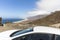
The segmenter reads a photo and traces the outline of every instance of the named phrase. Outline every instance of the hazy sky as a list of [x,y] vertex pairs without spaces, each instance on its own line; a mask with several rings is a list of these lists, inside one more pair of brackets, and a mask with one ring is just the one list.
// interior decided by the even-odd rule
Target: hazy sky
[[21,18],[25,18],[30,16],[41,15],[50,14],[50,12],[53,12],[57,10],[60,10],[60,0],[0,0],[0,17],[9,18],[17,18],[15,17]]
[[35,2],[38,0],[0,0],[0,17],[9,18],[16,18],[14,17],[25,18],[27,16],[27,12],[34,9],[35,7]]

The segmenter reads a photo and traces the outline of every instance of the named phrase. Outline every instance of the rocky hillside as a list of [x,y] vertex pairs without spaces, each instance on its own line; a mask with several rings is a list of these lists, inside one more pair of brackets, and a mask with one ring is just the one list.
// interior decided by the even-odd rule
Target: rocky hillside
[[40,19],[45,17],[48,16],[47,14],[45,15],[38,15],[26,18],[30,21],[32,21]]
[[60,23],[60,11],[55,11],[57,12],[52,12],[52,14],[44,18],[36,20],[32,22],[31,23],[31,24],[38,25],[48,26],[54,24]]
[[[56,27],[60,28],[59,25],[60,27],[60,11],[55,11],[57,12],[54,12],[50,15],[47,16],[43,18],[32,21],[27,20],[29,21],[24,21],[21,23],[22,22],[16,23],[7,23],[3,25],[5,26],[1,27],[0,28],[0,32],[9,30],[20,29],[25,29],[31,27],[38,26],[36,25],[41,26],[47,26]],[[41,17],[36,16],[39,18]]]

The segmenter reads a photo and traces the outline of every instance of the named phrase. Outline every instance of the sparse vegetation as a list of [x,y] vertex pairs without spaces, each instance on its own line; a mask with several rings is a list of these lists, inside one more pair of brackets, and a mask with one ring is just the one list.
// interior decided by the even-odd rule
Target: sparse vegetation
[[[24,21],[23,23],[10,23],[10,22],[7,22],[6,24],[4,24],[4,27],[0,27],[0,32],[2,32],[2,31],[6,31],[6,30],[13,30],[13,29],[25,29],[30,27],[34,27],[34,26],[50,26],[53,27],[54,26],[54,27],[57,27],[57,26],[54,26],[54,24],[57,24],[60,23],[60,11],[57,11],[53,13],[52,14],[44,18],[41,19],[38,19],[39,20],[31,21],[31,22],[27,22],[25,23]],[[60,28],[60,25],[59,25],[59,28]],[[53,25],[53,26],[52,26]]]
[[37,20],[32,22],[32,24],[39,25],[47,26],[55,24],[60,23],[60,11],[57,11],[48,16],[44,18]]

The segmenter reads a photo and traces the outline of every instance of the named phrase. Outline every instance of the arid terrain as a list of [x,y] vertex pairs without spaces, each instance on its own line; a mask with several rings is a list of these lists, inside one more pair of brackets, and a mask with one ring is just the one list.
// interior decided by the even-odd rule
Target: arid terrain
[[[0,32],[8,30],[21,29],[25,29],[30,27],[39,26],[46,26],[51,27],[60,28],[60,11],[55,11],[57,12],[52,12],[52,14],[40,19],[34,20],[35,21],[28,20],[16,23],[6,23],[2,26],[0,26]],[[40,17],[39,16],[39,18],[40,18]],[[32,19],[33,19],[33,18],[32,17]]]

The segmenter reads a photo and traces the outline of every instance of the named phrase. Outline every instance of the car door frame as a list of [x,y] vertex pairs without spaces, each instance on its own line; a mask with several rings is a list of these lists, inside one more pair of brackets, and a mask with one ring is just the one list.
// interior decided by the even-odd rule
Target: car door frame
[[[19,37],[30,34],[36,33],[40,33],[40,32],[27,32],[29,33],[25,33],[14,37],[11,38],[13,39]],[[45,33],[48,34],[52,34],[50,33]],[[41,32],[41,34],[42,33],[44,32]]]
[[10,38],[12,39],[22,36],[27,35],[33,33],[37,33],[35,32],[26,32],[28,33],[24,33],[13,37]]

